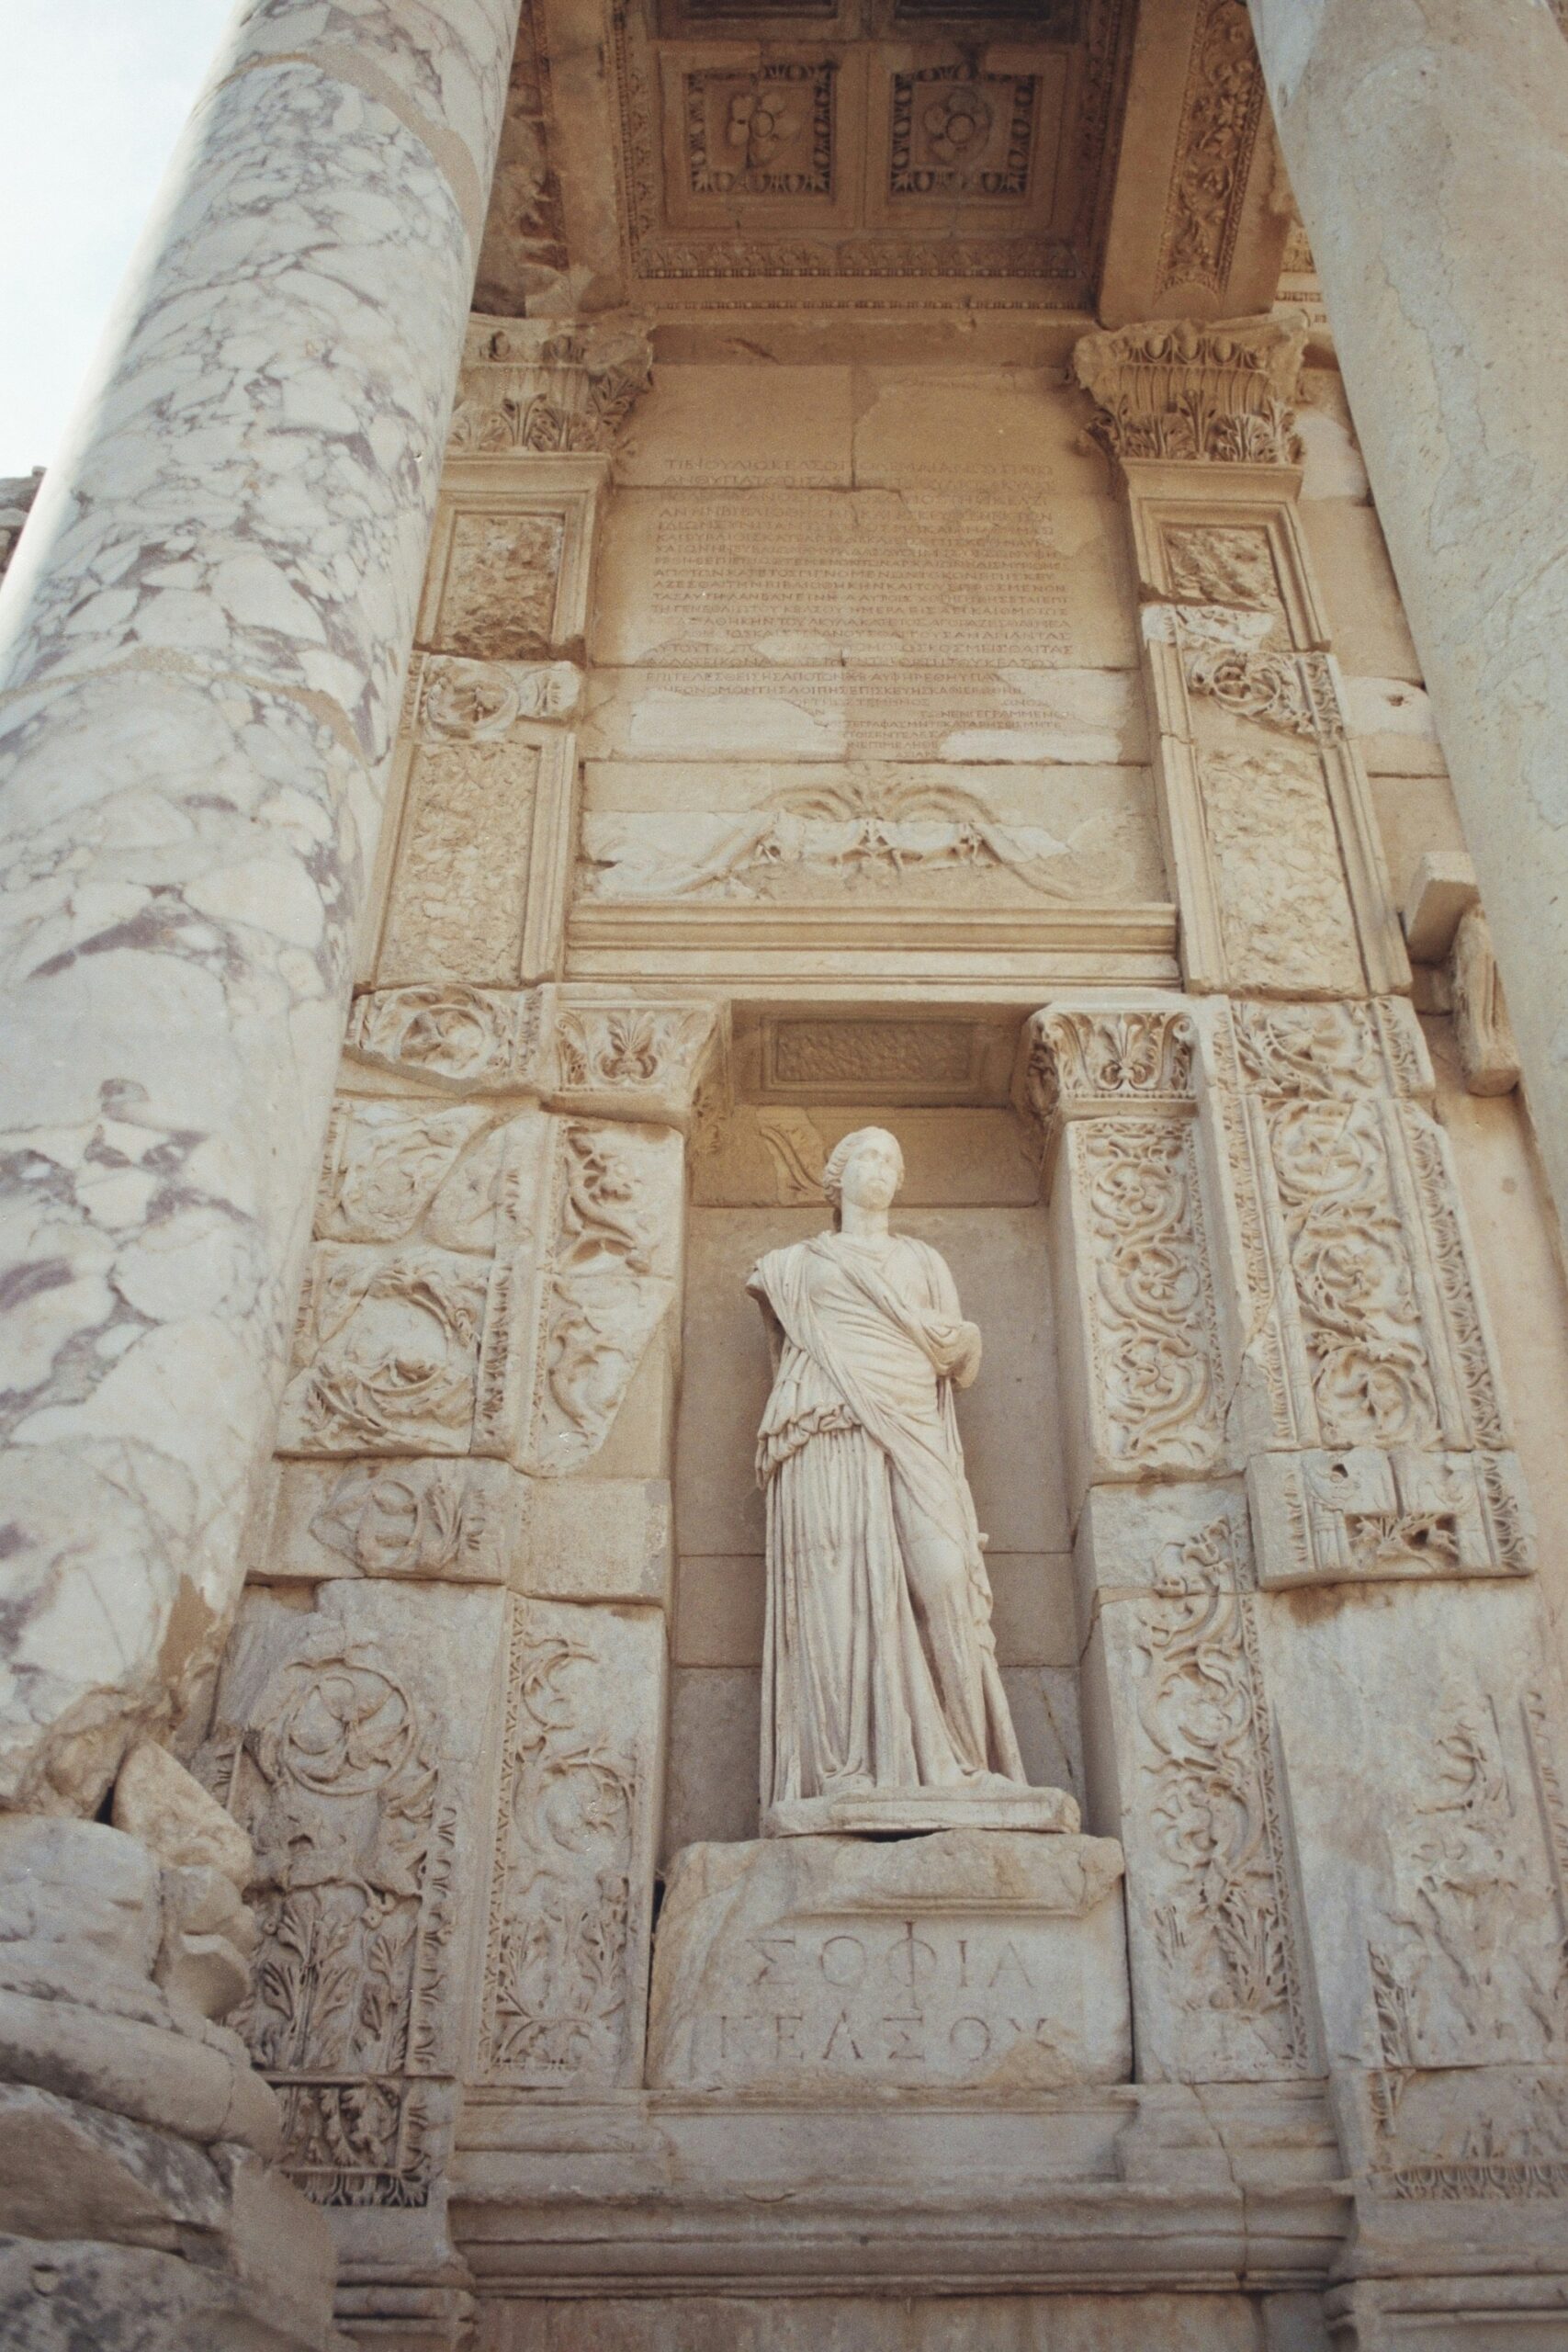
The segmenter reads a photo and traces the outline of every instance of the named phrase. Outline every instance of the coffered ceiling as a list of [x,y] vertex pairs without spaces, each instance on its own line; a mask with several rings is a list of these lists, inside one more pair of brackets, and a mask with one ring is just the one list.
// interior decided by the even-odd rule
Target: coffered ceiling
[[475,301],[480,310],[547,314],[629,304],[654,315],[706,311],[1001,310],[1130,316],[1260,308],[1272,294],[1287,224],[1244,0],[525,0],[511,105]]

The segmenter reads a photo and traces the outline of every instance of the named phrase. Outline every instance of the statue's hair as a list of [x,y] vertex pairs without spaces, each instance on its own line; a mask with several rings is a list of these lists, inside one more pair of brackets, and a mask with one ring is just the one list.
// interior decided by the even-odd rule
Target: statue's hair
[[868,1126],[852,1131],[840,1140],[828,1158],[820,1180],[823,1192],[838,1217],[841,1212],[841,1193],[843,1173],[858,1147],[871,1136],[888,1136],[897,1153],[902,1185],[905,1158],[897,1137],[885,1128]]

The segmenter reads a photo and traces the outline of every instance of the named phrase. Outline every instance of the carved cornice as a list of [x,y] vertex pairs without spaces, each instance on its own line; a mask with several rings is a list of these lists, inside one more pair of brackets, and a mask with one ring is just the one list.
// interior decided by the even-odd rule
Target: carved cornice
[[1263,318],[1206,324],[1185,321],[1135,324],[1086,335],[1075,345],[1074,367],[1077,381],[1098,405],[1089,430],[1117,458],[1293,465],[1301,460],[1293,403],[1305,340],[1305,326]]
[[450,454],[461,456],[609,453],[637,399],[651,379],[651,345],[644,324],[617,316],[587,321],[508,320],[477,316],[470,319],[448,445]]

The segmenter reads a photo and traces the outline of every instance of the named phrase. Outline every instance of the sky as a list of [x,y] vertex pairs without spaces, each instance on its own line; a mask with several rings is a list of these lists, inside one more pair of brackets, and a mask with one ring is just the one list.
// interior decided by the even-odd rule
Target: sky
[[7,99],[0,157],[0,477],[25,474],[52,456],[172,148],[217,45],[232,0],[0,0],[0,55],[4,56]]

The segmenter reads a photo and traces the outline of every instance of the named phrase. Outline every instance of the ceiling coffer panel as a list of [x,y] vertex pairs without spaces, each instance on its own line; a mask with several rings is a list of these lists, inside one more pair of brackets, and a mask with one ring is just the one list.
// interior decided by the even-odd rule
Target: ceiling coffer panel
[[784,9],[769,0],[613,0],[609,55],[618,139],[618,189],[628,296],[653,308],[717,303],[986,302],[1072,308],[1091,301],[1105,224],[1132,0],[807,0]]

